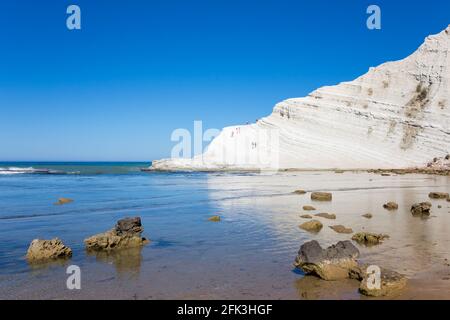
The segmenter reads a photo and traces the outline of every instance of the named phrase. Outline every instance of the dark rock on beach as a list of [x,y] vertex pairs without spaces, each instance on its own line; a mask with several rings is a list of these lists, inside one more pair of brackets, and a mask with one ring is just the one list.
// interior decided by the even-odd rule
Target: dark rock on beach
[[431,214],[430,209],[431,211],[432,204],[429,202],[421,202],[423,203],[419,203],[412,205],[411,210],[410,210],[413,216],[428,216]]
[[325,249],[322,248],[318,242],[314,240],[303,244],[300,249],[293,265],[308,274],[314,274],[325,280],[336,280],[349,278],[350,270],[358,266],[356,259],[359,255],[359,250],[349,241],[342,241]]
[[294,191],[294,194],[302,195],[308,193],[304,190],[301,189]]
[[383,208],[384,208],[390,211],[395,210],[399,209],[398,208],[398,204],[394,202],[389,202],[385,204],[384,203]]
[[316,208],[312,206],[306,205],[304,207],[303,205],[303,210],[308,211],[312,211],[316,210]]
[[106,232],[92,236],[84,240],[87,249],[97,251],[105,250],[107,251],[111,250],[135,247],[142,246],[150,241],[140,236],[143,231],[140,217],[136,217],[134,218],[127,218],[119,220],[114,228]]
[[368,219],[370,219],[374,216],[370,213],[368,213],[361,216],[364,217]]

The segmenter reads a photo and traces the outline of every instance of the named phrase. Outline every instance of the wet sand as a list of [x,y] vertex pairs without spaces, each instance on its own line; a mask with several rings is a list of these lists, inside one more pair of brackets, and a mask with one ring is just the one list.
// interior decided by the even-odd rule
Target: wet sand
[[[186,185],[181,187],[184,192],[188,191],[174,207],[155,210],[144,205],[132,211],[143,218],[145,233],[153,242],[141,249],[119,252],[114,254],[88,255],[81,247],[75,248],[73,260],[44,267],[31,267],[15,272],[11,270],[0,275],[0,297],[8,299],[24,298],[29,299],[370,299],[358,294],[358,282],[353,280],[326,282],[294,270],[292,265],[300,245],[314,238],[323,246],[351,238],[351,234],[338,234],[328,227],[339,224],[352,228],[354,232],[364,231],[389,234],[390,238],[380,245],[368,248],[359,246],[362,262],[379,265],[405,274],[410,281],[403,293],[391,299],[450,299],[450,201],[428,199],[428,193],[432,191],[450,192],[450,177],[414,174],[383,176],[379,174],[359,172],[285,172],[275,175],[251,174],[204,174],[202,178],[186,176]],[[297,228],[304,220],[300,214],[335,213],[336,220],[318,218],[325,227],[316,235]],[[82,290],[66,290],[65,265],[76,264],[82,268]],[[413,217],[409,211],[412,204],[429,200],[433,205],[431,217],[427,219]],[[333,192],[333,202],[317,202],[309,200],[311,191]],[[381,206],[388,201],[395,201],[400,205],[397,211],[388,211]],[[219,214],[223,221],[216,223],[207,221],[208,216]],[[87,232],[80,232],[73,237],[79,244]],[[301,209],[305,205],[313,205],[318,210],[305,212]],[[304,195],[292,194],[299,188],[309,192]],[[371,212],[373,219],[366,219],[361,215]]]

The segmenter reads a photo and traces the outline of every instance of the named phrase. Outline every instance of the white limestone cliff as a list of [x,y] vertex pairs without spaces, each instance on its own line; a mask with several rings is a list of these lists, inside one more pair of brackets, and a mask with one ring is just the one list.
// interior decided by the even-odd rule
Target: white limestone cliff
[[276,105],[271,115],[253,124],[225,128],[218,137],[214,139],[203,154],[192,159],[165,159],[152,162],[152,170],[215,170],[238,169],[352,169],[424,167],[433,157],[443,157],[450,152],[450,25],[439,34],[427,37],[417,51],[403,60],[385,63],[369,71],[353,81],[320,88],[306,97],[289,99]]

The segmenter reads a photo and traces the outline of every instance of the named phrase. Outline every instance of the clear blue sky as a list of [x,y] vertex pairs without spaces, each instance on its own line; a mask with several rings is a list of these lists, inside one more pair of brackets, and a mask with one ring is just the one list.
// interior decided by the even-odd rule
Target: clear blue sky
[[[169,156],[174,143],[170,141],[171,131],[177,128],[192,128],[194,120],[202,120],[208,129],[244,123],[269,114],[275,103],[287,98],[302,96],[318,87],[352,79],[386,60],[400,59],[412,53],[422,42],[425,36],[442,31],[450,22],[450,0],[413,1],[317,0],[313,1],[193,0],[123,0],[1,0],[0,5],[0,161],[23,160],[148,160]],[[366,28],[366,7],[376,3],[382,8],[382,31],[371,31]],[[69,31],[66,27],[66,7],[71,4],[80,5],[82,12],[82,31]]]

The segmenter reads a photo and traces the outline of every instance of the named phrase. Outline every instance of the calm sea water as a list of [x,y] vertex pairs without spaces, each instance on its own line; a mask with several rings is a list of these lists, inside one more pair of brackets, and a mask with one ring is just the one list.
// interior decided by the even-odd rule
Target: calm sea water
[[[449,191],[449,177],[413,175],[383,177],[367,173],[352,173],[338,174],[326,172],[280,173],[276,175],[216,173],[148,173],[139,171],[149,163],[1,163],[0,168],[14,167],[48,169],[73,174],[0,174],[0,298],[55,298],[136,298],[140,299],[163,298],[306,298],[305,289],[318,287],[291,267],[301,243],[316,238],[323,246],[351,237],[338,234],[327,227],[333,224],[341,224],[359,230],[387,233],[392,237],[379,247],[361,249],[362,259],[401,271],[411,277],[450,258],[450,223],[449,202],[433,202],[433,218],[426,220],[414,218],[409,212],[411,203],[427,200],[428,191]],[[84,251],[83,241],[86,237],[112,228],[117,220],[129,216],[141,216],[145,234],[152,242],[143,248],[106,255],[91,255]],[[73,249],[73,257],[70,261],[42,266],[28,265],[23,257],[31,240],[38,238],[50,239],[57,236]],[[319,234],[313,235],[299,229],[304,204],[312,204],[321,212],[337,213],[336,221],[321,220],[325,226]],[[308,297],[360,298],[355,283],[348,283],[343,291],[330,286]],[[82,290],[66,290],[66,267],[71,264],[80,265],[82,272]],[[308,196],[293,195],[292,191],[301,188],[310,191],[332,191],[334,200],[330,203],[311,203]],[[399,212],[389,213],[381,207],[387,201],[397,201],[400,206]],[[60,196],[75,199],[73,203],[61,206],[53,205]],[[208,217],[218,214],[223,218],[219,223],[208,222]],[[370,220],[360,217],[367,212],[374,213],[374,218]]]

